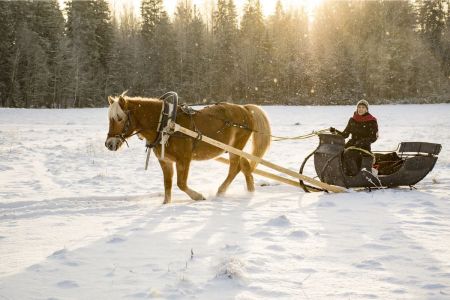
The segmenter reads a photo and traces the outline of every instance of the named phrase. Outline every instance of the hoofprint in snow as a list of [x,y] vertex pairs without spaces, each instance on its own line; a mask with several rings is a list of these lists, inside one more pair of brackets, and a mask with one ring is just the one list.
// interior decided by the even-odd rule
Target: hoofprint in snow
[[[215,197],[215,191],[226,175],[226,167],[213,161],[192,163],[189,184],[209,197],[207,201],[193,202],[174,187],[174,204],[162,206],[163,194],[162,174],[154,156],[151,160],[149,170],[144,172],[144,144],[136,138],[131,139],[130,147],[114,153],[104,147],[108,121],[106,109],[36,110],[0,109],[0,299],[130,299],[149,298],[250,299],[286,298],[301,299],[450,299],[450,118],[450,105],[424,105],[371,106],[370,110],[379,119],[380,137],[373,150],[394,150],[400,141],[441,142],[443,150],[433,171],[411,191],[407,188],[339,194],[305,194],[299,189],[256,178],[257,190],[252,194],[246,193],[244,179],[239,175],[225,197]],[[270,118],[275,135],[297,135],[332,126],[343,130],[354,107],[264,107]],[[305,156],[315,149],[319,139],[274,142],[265,159],[297,171]],[[313,166],[309,164],[305,173],[314,175]]]

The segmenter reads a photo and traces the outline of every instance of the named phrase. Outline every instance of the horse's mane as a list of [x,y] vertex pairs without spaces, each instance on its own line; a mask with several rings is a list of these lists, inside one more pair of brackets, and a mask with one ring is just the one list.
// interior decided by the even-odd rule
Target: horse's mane
[[142,103],[155,102],[159,102],[162,101],[156,98],[152,98],[138,97],[134,97],[126,96],[123,98],[127,101],[129,101],[135,103]]
[[116,99],[114,102],[110,104],[108,114],[109,119],[116,121],[122,120],[126,118],[126,115],[122,108],[121,108],[119,103]]
[[[110,105],[108,113],[109,119],[112,119],[116,121],[122,120],[126,118],[126,114],[120,106],[118,98],[117,100],[116,98],[112,104]],[[161,101],[155,98],[154,98],[132,97],[126,96],[124,97],[125,101],[137,104],[141,104],[150,103],[148,102],[156,103]]]

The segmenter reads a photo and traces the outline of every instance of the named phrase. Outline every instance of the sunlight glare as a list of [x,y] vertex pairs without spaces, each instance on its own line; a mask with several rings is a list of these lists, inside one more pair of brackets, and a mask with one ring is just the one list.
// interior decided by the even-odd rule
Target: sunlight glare
[[[324,0],[281,0],[281,2],[285,11],[292,9],[297,9],[303,6],[308,16],[313,16],[315,10]],[[113,10],[120,14],[123,11],[124,7],[132,7],[137,16],[140,14],[140,10],[141,0],[108,0]],[[264,16],[268,16],[274,13],[277,1],[275,0],[260,0]],[[209,13],[211,10],[211,0],[187,0],[198,7],[200,11]],[[177,3],[185,0],[163,0],[166,9],[169,15],[173,15],[176,9]],[[241,15],[244,8],[249,0],[235,0],[235,4],[239,15]],[[61,8],[65,7],[64,0],[58,0]]]
[[[302,6],[304,7],[308,15],[312,15],[314,10],[323,0],[281,0],[284,10],[295,9],[299,8]],[[274,13],[277,1],[275,0],[260,0],[261,6],[262,6],[263,14],[266,16],[270,15]],[[174,12],[177,4],[180,0],[164,0],[165,7],[171,16]],[[235,4],[239,14],[241,14],[245,6],[249,0],[234,0]],[[194,6],[195,5],[201,9],[205,8],[210,2],[209,0],[190,0]],[[140,0],[133,0],[138,2]]]

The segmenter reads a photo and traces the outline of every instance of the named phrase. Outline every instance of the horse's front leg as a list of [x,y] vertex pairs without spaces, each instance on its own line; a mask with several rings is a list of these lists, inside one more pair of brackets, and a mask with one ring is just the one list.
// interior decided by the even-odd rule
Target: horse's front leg
[[199,193],[191,189],[187,186],[187,180],[189,172],[190,164],[191,160],[179,160],[176,162],[177,180],[177,184],[180,189],[181,190],[188,194],[190,198],[197,201],[200,200],[205,200],[205,199],[202,194]]
[[174,163],[161,160],[158,160],[163,172],[164,182],[165,193],[164,200],[163,204],[167,204],[171,202],[171,191],[172,187],[173,169],[173,164]]

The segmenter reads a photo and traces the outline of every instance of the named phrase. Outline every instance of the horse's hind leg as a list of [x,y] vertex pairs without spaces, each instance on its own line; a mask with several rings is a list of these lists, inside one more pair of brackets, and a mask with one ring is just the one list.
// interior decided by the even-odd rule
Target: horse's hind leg
[[171,202],[171,191],[172,187],[173,169],[173,163],[160,160],[158,160],[163,171],[164,180],[165,194],[163,205]]
[[234,154],[230,154],[230,162],[228,175],[227,177],[221,185],[218,190],[217,194],[220,195],[224,194],[233,180],[240,171],[240,162],[239,164],[240,157]]
[[254,179],[252,173],[251,167],[249,162],[247,158],[241,157],[239,161],[240,166],[241,170],[245,176],[247,188],[248,191],[253,192],[255,191],[254,183]]
[[187,186],[187,180],[189,172],[190,162],[191,161],[182,161],[180,160],[176,162],[177,176],[177,184],[180,189],[181,190],[188,194],[190,198],[197,201],[200,200],[205,200],[205,199],[202,194],[199,193],[191,189]]

